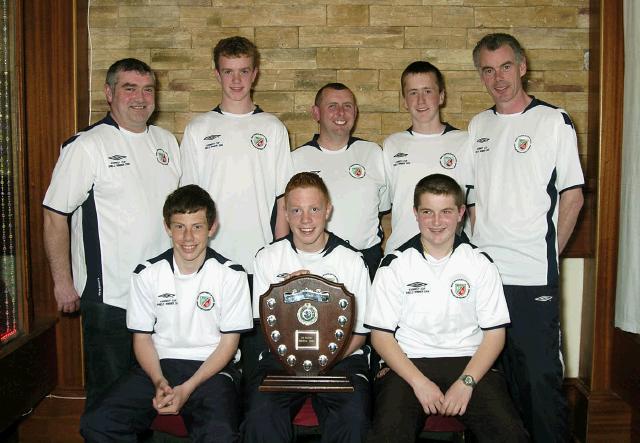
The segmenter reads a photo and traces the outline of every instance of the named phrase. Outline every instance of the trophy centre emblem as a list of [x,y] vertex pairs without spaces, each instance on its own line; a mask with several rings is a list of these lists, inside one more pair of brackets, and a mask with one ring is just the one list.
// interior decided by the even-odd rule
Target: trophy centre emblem
[[317,322],[318,318],[318,310],[314,306],[309,303],[306,303],[298,309],[297,314],[298,321],[305,326],[309,326]]

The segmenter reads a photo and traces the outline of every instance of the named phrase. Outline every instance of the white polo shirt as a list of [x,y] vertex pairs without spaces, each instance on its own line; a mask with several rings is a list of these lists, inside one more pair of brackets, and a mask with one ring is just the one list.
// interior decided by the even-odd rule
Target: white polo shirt
[[353,330],[353,334],[366,334],[370,331],[363,327],[364,315],[368,293],[370,289],[370,278],[362,254],[336,235],[329,233],[329,238],[324,249],[316,253],[308,253],[296,250],[291,234],[261,249],[256,255],[255,260],[253,286],[253,315],[255,319],[259,319],[259,300],[261,295],[268,291],[270,284],[279,283],[287,279],[290,274],[301,269],[307,269],[313,274],[334,282],[344,284],[347,290],[355,296],[356,302],[356,319]]
[[257,250],[273,240],[272,216],[275,223],[275,203],[277,197],[284,194],[285,187],[292,174],[292,166],[287,129],[274,115],[263,112],[258,106],[251,114],[239,115],[224,113],[218,107],[211,111],[197,116],[186,127],[181,146],[183,175],[181,185],[196,183],[209,192],[217,205],[219,229],[209,244],[215,250],[241,264],[249,273],[253,273],[253,258]]
[[44,207],[63,215],[71,215],[71,252],[74,286],[81,296],[126,309],[130,276],[137,264],[147,257],[154,256],[170,246],[170,241],[164,230],[162,208],[168,194],[177,188],[180,175],[180,153],[174,136],[164,129],[150,125],[144,133],[134,133],[118,127],[117,123],[109,116],[87,128],[64,143],[43,203]]
[[413,195],[416,184],[425,176],[436,173],[444,174],[455,179],[464,191],[471,180],[470,160],[466,154],[468,143],[467,132],[456,129],[446,123],[443,134],[422,134],[408,130],[390,135],[383,143],[384,164],[390,185],[389,190],[392,207],[391,219],[392,231],[385,245],[385,253],[389,253],[418,233],[418,228],[413,210]]
[[174,260],[172,249],[138,266],[131,278],[131,295],[127,312],[127,328],[133,332],[150,333],[159,358],[164,358],[204,361],[215,351],[223,333],[241,333],[252,329],[251,303],[247,277],[241,266],[232,262],[208,247],[205,260],[198,272],[187,275],[181,274]]
[[374,281],[365,316],[365,327],[394,333],[399,345],[409,358],[429,358],[473,356],[483,339],[483,330],[504,327],[510,320],[498,270],[486,255],[468,243],[463,243],[456,237],[452,252],[447,259],[437,261],[432,257],[424,255],[419,233],[383,259]]
[[318,134],[311,141],[293,151],[294,172],[313,172],[322,177],[330,193],[331,201],[334,209],[326,228],[345,240],[357,249],[361,250],[369,248],[381,242],[383,235],[379,219],[379,213],[390,209],[387,180],[384,168],[382,151],[377,144],[352,137],[343,149],[333,151],[322,148],[317,142]]
[[558,260],[557,233],[559,194],[566,190],[585,185],[579,159],[576,134],[572,122],[565,111],[533,98],[532,102],[522,113],[505,115],[497,113],[493,108],[476,115],[470,123],[469,129],[474,175],[474,195],[476,215],[476,221],[471,241],[491,255],[499,268],[504,284],[529,286],[558,284]]

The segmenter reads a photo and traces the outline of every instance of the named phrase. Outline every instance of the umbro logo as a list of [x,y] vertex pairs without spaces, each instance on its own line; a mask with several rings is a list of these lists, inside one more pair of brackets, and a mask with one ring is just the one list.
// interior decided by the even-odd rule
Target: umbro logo
[[394,158],[400,158],[408,156],[408,154],[401,152],[400,152],[396,154],[395,153]]
[[314,171],[309,171],[309,172],[314,174],[319,175],[321,174],[321,170],[312,170]]
[[221,136],[218,134],[213,134],[208,136],[207,136],[202,140],[213,140]]
[[110,161],[108,165],[109,168],[111,168],[129,166],[130,164],[127,160],[127,155],[122,155],[117,154],[107,157]]
[[484,143],[490,140],[489,138],[479,138],[478,140],[477,138],[477,143]]
[[175,297],[175,294],[168,293],[164,293],[157,296],[160,298],[171,298]]
[[415,282],[407,284],[407,286],[411,287],[416,288],[427,286],[427,283],[421,282]]

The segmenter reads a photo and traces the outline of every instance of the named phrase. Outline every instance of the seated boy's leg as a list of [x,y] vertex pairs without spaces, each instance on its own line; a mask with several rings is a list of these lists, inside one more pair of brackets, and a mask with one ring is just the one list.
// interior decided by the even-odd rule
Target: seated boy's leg
[[385,365],[374,382],[374,411],[372,428],[369,433],[367,442],[372,443],[378,442],[382,443],[397,442],[413,442],[423,427],[426,419],[426,415],[413,390],[408,383]]
[[258,364],[254,375],[247,385],[245,395],[247,399],[245,407],[244,421],[241,426],[242,441],[249,443],[257,443],[290,442],[293,437],[292,420],[304,404],[307,394],[291,393],[276,393],[260,392],[258,388],[264,376],[269,372],[282,371],[281,367],[274,357],[266,351],[263,358]]
[[369,369],[366,355],[352,355],[342,360],[330,371],[331,375],[347,375],[353,384],[355,391],[347,393],[318,393],[313,396],[312,403],[321,427],[322,442],[340,442],[359,443],[364,441],[371,423],[371,387],[368,379]]
[[507,386],[502,373],[491,369],[477,385],[469,402],[466,413],[458,418],[469,428],[480,443],[485,442],[529,442],[529,437],[508,393]]
[[153,407],[152,400],[155,394],[155,390],[151,381],[141,368],[137,367],[116,382],[108,392],[83,414],[80,425],[80,432],[87,442],[93,443],[108,442],[137,442],[136,434],[148,429],[156,415],[156,411]]
[[241,397],[240,382],[240,374],[231,363],[226,368],[203,383],[192,393],[181,413],[193,443],[204,442],[215,442],[234,443],[240,440],[239,426]]

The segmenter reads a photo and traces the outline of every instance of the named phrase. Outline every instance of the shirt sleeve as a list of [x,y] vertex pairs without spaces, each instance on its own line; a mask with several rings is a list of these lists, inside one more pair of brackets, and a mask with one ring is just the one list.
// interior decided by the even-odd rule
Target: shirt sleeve
[[237,271],[227,268],[224,282],[222,304],[220,327],[220,332],[223,333],[243,332],[252,329],[253,325],[251,303],[251,299],[248,284],[247,276],[245,272]]
[[356,320],[354,325],[353,332],[357,334],[367,334],[371,331],[363,325],[367,302],[371,288],[370,277],[363,258],[358,252],[351,274],[353,276],[351,283],[347,289],[354,294],[356,301]]
[[557,142],[556,163],[558,191],[561,192],[564,190],[578,186],[584,185],[584,179],[580,163],[577,142],[577,136],[572,122],[568,114],[563,110],[561,110],[562,121],[559,124],[557,135]]
[[276,175],[276,197],[282,196],[284,194],[285,188],[293,173],[293,163],[291,155],[289,139],[287,129],[281,122],[277,130],[277,143],[276,147],[278,151],[276,167],[277,168]]
[[199,172],[198,165],[200,162],[198,156],[198,147],[195,138],[193,127],[189,124],[185,130],[180,147],[180,154],[182,174],[180,181],[180,185],[195,184],[199,183]]
[[490,329],[506,325],[510,323],[510,318],[503,290],[503,286],[496,266],[483,256],[478,257],[483,262],[481,265],[481,274],[478,283],[476,301],[476,310],[478,321],[478,325],[483,329]]
[[154,297],[153,289],[150,284],[153,280],[150,276],[150,269],[146,268],[139,272],[132,274],[126,314],[127,324],[127,328],[131,331],[136,332],[153,333],[154,327],[156,320]]
[[98,163],[91,153],[98,147],[87,146],[83,136],[81,136],[61,149],[60,155],[53,172],[51,182],[44,199],[43,205],[57,212],[64,214],[69,214],[76,210],[87,198],[97,178]]
[[268,265],[264,259],[264,249],[258,252],[254,260],[253,287],[253,319],[260,319],[259,304],[260,296],[266,292],[269,288],[271,283],[268,277]]
[[387,198],[389,201],[389,207],[391,208],[393,202],[394,194],[393,183],[392,178],[393,176],[392,171],[392,167],[390,147],[388,143],[388,137],[383,143],[383,150],[382,154],[383,164],[385,175],[385,179],[387,182]]
[[378,269],[372,285],[371,291],[365,314],[365,326],[371,329],[377,329],[389,332],[394,333],[397,328],[400,319],[402,287],[399,276],[397,273],[397,259],[395,255],[389,254],[383,260],[381,265]]
[[466,176],[466,185],[467,189],[465,189],[466,195],[466,206],[474,206],[476,202],[475,189],[475,155],[473,151],[474,141],[474,119],[472,119],[468,128],[467,142],[463,156],[463,162],[466,163],[466,169],[464,169],[464,173]]
[[379,212],[383,212],[387,211],[391,209],[390,175],[387,170],[385,163],[384,154],[381,148],[377,154],[377,158],[378,166],[381,172],[383,181],[382,185],[379,190]]

